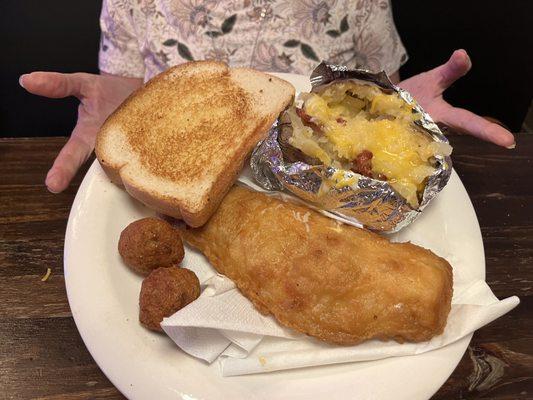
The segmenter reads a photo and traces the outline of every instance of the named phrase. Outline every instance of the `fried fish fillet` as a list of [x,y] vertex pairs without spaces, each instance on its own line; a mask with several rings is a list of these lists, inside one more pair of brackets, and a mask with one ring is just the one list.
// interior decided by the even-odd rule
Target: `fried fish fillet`
[[349,345],[373,338],[388,340],[420,342],[427,340],[443,332],[451,306],[452,288],[452,269],[448,262],[425,249],[410,243],[392,243],[379,235],[337,222],[305,207],[236,186],[229,193],[206,225],[200,228],[182,230],[185,241],[202,251],[217,271],[233,280],[241,292],[264,314],[272,314],[281,324],[328,342]]

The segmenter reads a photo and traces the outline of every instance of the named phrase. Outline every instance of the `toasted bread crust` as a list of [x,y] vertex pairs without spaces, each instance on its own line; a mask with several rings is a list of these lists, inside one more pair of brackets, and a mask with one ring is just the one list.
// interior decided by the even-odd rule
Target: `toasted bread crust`
[[95,154],[102,167],[112,182],[120,186],[124,186],[119,172],[123,165],[119,163],[113,162],[112,154],[108,157],[107,150],[103,142],[107,135],[111,134],[112,128],[114,124],[120,124],[121,117],[123,113],[127,113],[129,108],[137,95],[155,86],[173,71],[178,71],[184,69],[192,64],[199,65],[210,65],[223,68],[227,70],[228,68],[225,63],[216,61],[197,61],[193,62],[177,65],[156,76],[131,93],[106,120],[100,129],[95,142]]
[[[230,70],[226,64],[214,61],[201,61],[179,65],[157,76],[132,94],[107,120],[98,134],[96,145],[96,155],[108,177],[116,184],[124,187],[129,194],[149,207],[167,215],[183,219],[188,225],[196,227],[203,225],[215,210],[240,173],[244,162],[258,141],[264,137],[282,110],[290,104],[294,97],[294,88],[287,82],[275,77],[254,70],[242,68]],[[172,79],[172,84],[181,85],[180,78],[194,75],[198,69],[211,70],[225,79],[229,76],[234,85],[247,93],[256,108],[264,91],[276,91],[275,95],[282,100],[274,109],[271,105],[269,113],[253,109],[249,111],[244,110],[240,118],[246,118],[255,123],[255,128],[246,134],[238,137],[235,144],[225,156],[225,167],[212,173],[213,181],[200,195],[200,199],[193,204],[166,193],[164,189],[158,190],[149,187],[138,177],[143,171],[138,174],[129,173],[125,174],[121,171],[131,162],[128,157],[117,157],[118,150],[110,144],[117,130],[128,130],[128,115],[138,108],[135,98],[148,92],[157,92],[161,87],[161,82],[166,79]],[[255,78],[260,82],[269,82],[264,88],[248,81]],[[179,189],[180,181],[169,174],[171,183]],[[133,156],[129,148],[126,156]],[[195,115],[191,113],[190,118],[194,119]],[[191,150],[195,154],[196,148]]]

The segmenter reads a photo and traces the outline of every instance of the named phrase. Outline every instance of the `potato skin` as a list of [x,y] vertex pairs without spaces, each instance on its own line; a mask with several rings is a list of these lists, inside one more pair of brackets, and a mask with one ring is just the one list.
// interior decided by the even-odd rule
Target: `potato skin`
[[200,284],[198,279],[192,271],[184,268],[173,267],[169,268],[159,268],[151,272],[149,276],[144,279],[141,288],[139,302],[140,309],[139,316],[140,323],[148,329],[161,332],[163,331],[160,324],[164,318],[170,316],[199,297],[200,293]]
[[143,218],[132,223],[125,228],[121,233],[118,245],[118,250],[125,264],[134,271],[145,276],[155,269],[161,267],[169,267],[178,265],[183,260],[184,254],[184,248],[180,233],[167,222],[156,218]]

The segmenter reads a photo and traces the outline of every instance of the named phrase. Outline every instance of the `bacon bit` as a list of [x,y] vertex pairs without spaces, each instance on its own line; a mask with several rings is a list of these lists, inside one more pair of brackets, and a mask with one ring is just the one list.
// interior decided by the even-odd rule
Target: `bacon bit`
[[303,124],[311,128],[316,132],[320,134],[324,134],[322,129],[319,125],[312,121],[312,117],[305,112],[302,108],[296,108],[296,113],[300,118],[301,119]]
[[41,279],[42,283],[43,282],[47,281],[50,276],[52,271],[51,272],[51,268],[47,268],[47,270],[45,274]]
[[380,180],[387,181],[388,179],[386,175],[381,173],[375,174],[372,173],[372,163],[373,153],[367,150],[363,150],[360,154],[357,155],[355,159],[352,163],[353,167],[351,169],[352,171],[371,178]]
[[367,150],[363,150],[360,154],[358,154],[353,162],[352,161],[353,166],[351,169],[352,171],[368,177],[373,178],[372,169],[372,161],[373,153]]
[[342,125],[342,126],[346,126],[346,122],[347,122],[344,118],[340,117],[339,116],[336,120],[336,122]]
[[301,108],[296,108],[295,110],[297,115],[302,119],[302,121],[307,123],[311,122],[311,116],[310,116]]

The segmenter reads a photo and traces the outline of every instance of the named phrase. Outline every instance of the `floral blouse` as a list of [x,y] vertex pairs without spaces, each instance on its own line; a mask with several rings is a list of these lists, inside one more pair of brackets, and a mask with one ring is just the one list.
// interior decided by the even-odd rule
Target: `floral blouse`
[[192,60],[211,59],[223,60],[233,66],[245,66],[267,71],[307,74],[322,60],[353,67],[364,67],[371,70],[383,70],[392,75],[407,59],[407,55],[394,24],[389,0],[245,0],[231,1],[201,0],[104,0],[100,21],[102,33],[99,56],[100,71],[122,76],[150,78],[173,65]]

